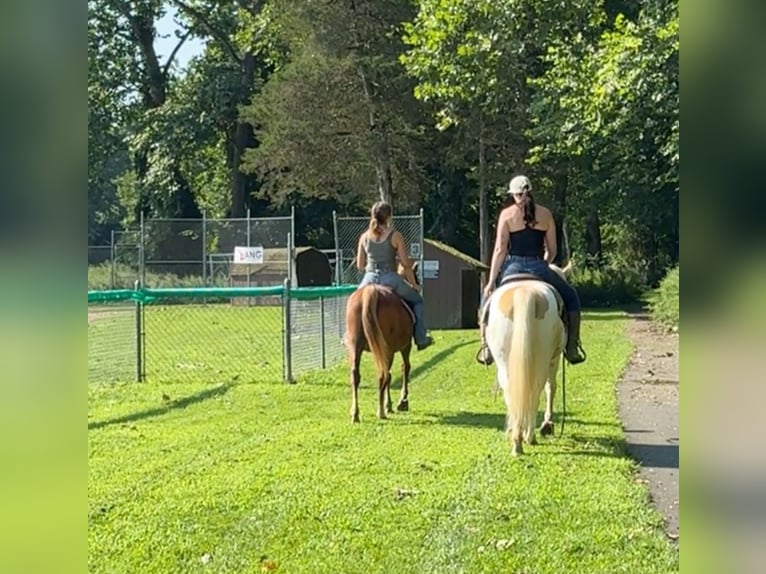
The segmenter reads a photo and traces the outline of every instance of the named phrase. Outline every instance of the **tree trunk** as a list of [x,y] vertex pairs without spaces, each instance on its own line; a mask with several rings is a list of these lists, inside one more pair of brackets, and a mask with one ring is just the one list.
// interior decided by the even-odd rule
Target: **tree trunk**
[[[155,32],[153,15],[133,13],[128,6],[124,14],[130,22],[132,35],[141,52],[147,75],[142,83],[141,90],[145,109],[155,109],[165,105],[167,94],[167,77],[160,64],[153,45]],[[170,212],[161,214],[172,217],[201,217],[201,213],[192,194],[190,185],[177,166],[171,166],[172,179],[177,183],[177,191],[168,199],[167,208]],[[143,183],[149,167],[147,150],[141,149],[134,158],[139,186],[143,189]],[[141,189],[137,209],[143,211],[151,204],[145,190]]]
[[592,210],[586,218],[586,228],[585,232],[586,246],[586,253],[588,260],[600,267],[602,260],[602,251],[600,227],[600,218],[597,210]]
[[376,103],[374,98],[373,87],[368,74],[363,64],[359,64],[358,70],[362,83],[368,110],[369,127],[372,140],[372,147],[380,200],[393,205],[392,197],[393,193],[392,174],[390,164],[390,154],[387,130],[386,126],[379,116]]
[[553,204],[551,208],[556,223],[557,239],[557,255],[554,259],[554,263],[561,266],[565,266],[571,256],[568,250],[568,245],[565,235],[565,225],[567,213],[568,173],[568,168],[565,162],[562,166],[558,166],[555,171],[554,175]]
[[[231,157],[231,195],[230,216],[234,218],[244,218],[246,213],[248,177],[240,170],[242,157],[246,149],[252,142],[252,128],[248,123],[238,120],[234,132]],[[256,63],[255,55],[251,53],[246,53],[242,61],[242,79],[244,99],[248,98],[253,85]]]
[[[479,116],[479,221],[480,260],[489,265],[489,255],[490,251],[489,244],[489,237],[488,233],[489,229],[488,203],[487,192],[487,171],[486,150],[485,133],[483,116],[480,111]],[[484,285],[484,278],[482,278],[482,288]]]

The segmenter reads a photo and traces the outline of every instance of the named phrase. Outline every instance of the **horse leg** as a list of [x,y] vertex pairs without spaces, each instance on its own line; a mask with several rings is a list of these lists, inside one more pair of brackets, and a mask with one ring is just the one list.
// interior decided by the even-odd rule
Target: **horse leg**
[[535,428],[536,416],[532,416],[528,422],[527,427],[524,432],[524,439],[528,444],[533,445],[537,445],[537,440],[535,434]]
[[546,405],[543,422],[540,428],[540,434],[544,436],[554,434],[554,426],[552,420],[552,412],[556,389],[556,379],[559,361],[559,355],[558,352],[550,362],[548,378],[545,385]]
[[360,374],[359,367],[362,351],[359,341],[351,341],[349,344],[349,363],[351,364],[350,381],[352,400],[350,413],[352,423],[359,423],[358,393],[358,389],[360,382]]
[[391,359],[388,363],[388,368],[385,387],[386,389],[385,413],[389,414],[393,414],[393,410],[391,396],[390,392],[392,376],[391,373],[391,369],[393,362],[394,356],[392,355]]
[[387,366],[386,370],[379,375],[379,398],[377,414],[379,419],[387,419],[386,412],[387,412],[386,405],[386,398],[388,395],[388,389],[390,386],[391,375],[390,374],[390,367],[393,360],[393,356],[386,357],[385,365]]
[[521,427],[515,420],[510,429],[510,437],[512,445],[511,448],[511,454],[514,456],[518,456],[523,454],[522,437],[522,431]]
[[401,351],[402,361],[402,385],[400,397],[397,407],[397,411],[409,411],[408,396],[408,381],[411,368],[410,358],[411,344],[409,344]]
[[514,456],[523,455],[522,438],[522,431],[520,421],[517,421],[512,414],[507,395],[506,396],[506,404],[507,408],[506,423],[506,433],[511,444],[511,454]]

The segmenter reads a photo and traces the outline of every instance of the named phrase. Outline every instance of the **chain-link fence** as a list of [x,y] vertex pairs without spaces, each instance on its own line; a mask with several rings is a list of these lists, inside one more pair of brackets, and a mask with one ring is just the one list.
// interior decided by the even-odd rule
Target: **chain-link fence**
[[211,297],[205,305],[198,299],[185,300],[160,298],[143,306],[143,377],[150,382],[210,382],[233,381],[244,383],[258,381],[279,381],[284,378],[283,335],[283,310],[281,305],[259,304],[265,301],[263,297],[252,296],[250,305],[238,305],[233,302]]
[[[113,289],[130,288],[137,279],[146,287],[251,286],[268,285],[281,285],[289,271],[288,235],[294,237],[294,215],[281,217],[251,218],[248,211],[248,217],[239,219],[210,219],[204,216],[200,219],[142,219],[138,228],[112,232],[109,245],[88,246],[89,289]],[[263,249],[264,261],[261,265],[234,263],[235,247],[258,247]]]
[[[172,289],[147,289],[89,292],[89,382],[144,380],[155,382],[242,382],[292,380],[295,376],[334,365],[347,355],[341,341],[344,332],[346,300],[353,287],[328,287],[287,289],[280,287]],[[103,315],[104,322],[92,320],[91,315],[102,310],[122,311],[107,322],[108,314]]]
[[291,375],[297,376],[309,371],[334,365],[346,357],[347,352],[342,340],[345,329],[345,313],[348,295],[307,300],[290,300],[291,331],[290,335]]
[[88,310],[88,381],[113,382],[135,381],[138,376],[138,352],[137,305],[131,301],[124,300],[112,302],[98,302],[89,303]]
[[[341,284],[354,284],[360,281],[363,273],[356,268],[356,255],[359,237],[368,228],[370,217],[357,217],[339,216],[333,211],[336,257],[336,283]],[[392,226],[402,234],[408,247],[408,254],[415,261],[421,262],[418,268],[422,270],[424,229],[423,224],[423,210],[417,215],[395,215],[392,219]]]

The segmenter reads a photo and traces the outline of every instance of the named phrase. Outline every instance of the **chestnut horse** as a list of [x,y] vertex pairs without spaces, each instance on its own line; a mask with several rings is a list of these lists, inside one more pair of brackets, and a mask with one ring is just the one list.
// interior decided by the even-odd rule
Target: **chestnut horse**
[[412,348],[413,326],[413,316],[402,299],[391,289],[381,285],[369,284],[351,293],[346,308],[346,333],[345,338],[351,370],[350,376],[352,399],[350,411],[352,422],[359,422],[358,391],[360,380],[359,366],[362,354],[366,349],[372,353],[376,368],[378,380],[378,401],[377,418],[382,419],[387,418],[387,413],[393,413],[390,391],[391,375],[390,371],[396,352],[401,353],[403,363],[402,370],[402,387],[397,410],[408,411],[408,380],[411,368],[410,355]]

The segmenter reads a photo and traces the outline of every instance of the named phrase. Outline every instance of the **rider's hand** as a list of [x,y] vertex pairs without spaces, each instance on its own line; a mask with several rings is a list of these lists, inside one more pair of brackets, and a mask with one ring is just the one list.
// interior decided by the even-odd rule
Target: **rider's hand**
[[485,286],[484,291],[484,298],[488,298],[494,290],[494,283],[489,283]]

